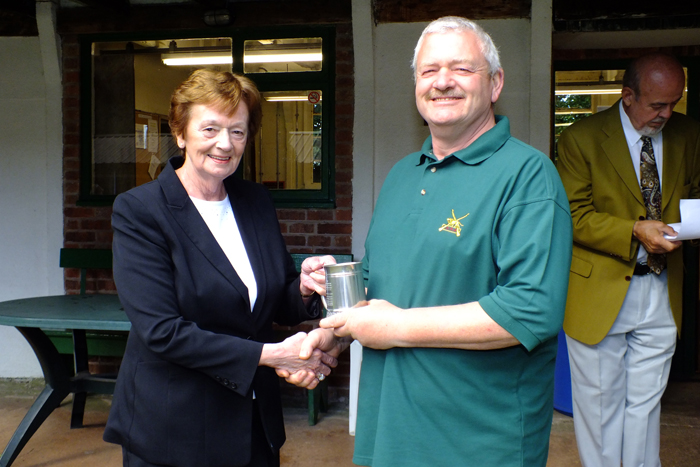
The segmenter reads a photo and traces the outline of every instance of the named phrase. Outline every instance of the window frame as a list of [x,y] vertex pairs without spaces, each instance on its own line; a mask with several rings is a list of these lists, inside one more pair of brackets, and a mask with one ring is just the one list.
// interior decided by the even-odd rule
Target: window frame
[[[91,193],[93,178],[92,150],[93,144],[93,77],[92,46],[93,42],[128,41],[217,37],[230,37],[232,42],[233,65],[232,72],[243,74],[252,80],[261,92],[279,91],[320,90],[323,96],[322,113],[321,158],[321,190],[295,190],[271,189],[270,193],[277,207],[302,208],[335,208],[335,57],[336,27],[331,26],[320,26],[257,28],[216,28],[181,31],[170,31],[88,34],[78,36],[80,60],[80,135],[79,139],[80,183],[77,206],[103,206],[112,204],[117,195],[99,195]],[[306,37],[322,37],[323,65],[321,71],[278,73],[243,73],[244,44],[245,40],[300,38]],[[243,167],[239,167],[235,175],[240,177]]]

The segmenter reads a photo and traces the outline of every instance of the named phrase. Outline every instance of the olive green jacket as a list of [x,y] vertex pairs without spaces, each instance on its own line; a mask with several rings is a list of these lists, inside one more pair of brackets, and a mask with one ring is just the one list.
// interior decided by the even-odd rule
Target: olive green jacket
[[[646,211],[641,192],[621,123],[618,102],[610,108],[580,121],[565,130],[559,138],[557,167],[568,196],[572,215],[574,244],[564,325],[567,335],[589,345],[599,343],[612,327],[625,297],[633,272],[640,243],[632,234],[635,221],[645,219]],[[700,124],[681,114],[674,113],[663,129],[662,219],[667,224],[680,222],[680,199],[700,198]],[[683,255],[681,247],[668,255],[668,287],[671,306],[677,327],[680,333],[682,311]]]

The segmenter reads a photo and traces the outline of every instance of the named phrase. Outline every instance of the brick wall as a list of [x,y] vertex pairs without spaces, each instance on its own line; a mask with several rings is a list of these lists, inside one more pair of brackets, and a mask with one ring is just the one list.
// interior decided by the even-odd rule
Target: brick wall
[[[336,55],[335,178],[336,207],[332,209],[278,209],[281,230],[290,252],[327,254],[332,253],[346,254],[351,252],[352,224],[352,135],[354,104],[353,51],[352,29],[350,24],[339,24],[337,28],[336,45]],[[78,204],[80,180],[80,78],[79,47],[76,35],[64,34],[62,38],[63,66],[63,83],[64,153],[63,164],[64,246],[75,248],[111,248],[112,236],[110,217],[112,206],[87,206]],[[88,270],[86,289],[88,293],[117,293],[110,271]],[[330,396],[345,397],[347,393],[349,368],[347,355],[343,355],[341,365],[329,380]],[[79,293],[79,275],[77,270],[67,268],[64,273],[66,294]],[[308,324],[292,328],[281,327],[277,330],[282,335],[310,329]]]

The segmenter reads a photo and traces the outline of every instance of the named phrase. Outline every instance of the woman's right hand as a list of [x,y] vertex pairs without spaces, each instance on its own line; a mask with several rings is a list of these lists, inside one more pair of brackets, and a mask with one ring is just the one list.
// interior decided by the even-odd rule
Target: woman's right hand
[[306,359],[301,359],[300,354],[302,346],[307,337],[306,333],[300,332],[279,343],[273,344],[264,344],[259,364],[274,368],[279,376],[284,378],[289,382],[298,386],[313,389],[319,382],[319,375],[328,376],[333,368],[337,366],[337,359],[319,349],[314,349],[310,357]]

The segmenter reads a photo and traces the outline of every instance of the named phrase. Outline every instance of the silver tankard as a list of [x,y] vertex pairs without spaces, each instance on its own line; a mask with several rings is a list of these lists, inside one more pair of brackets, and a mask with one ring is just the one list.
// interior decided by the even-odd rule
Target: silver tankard
[[322,297],[324,305],[328,311],[327,317],[354,307],[360,302],[366,300],[365,288],[362,273],[361,262],[349,262],[345,263],[324,265],[326,285],[326,298]]

